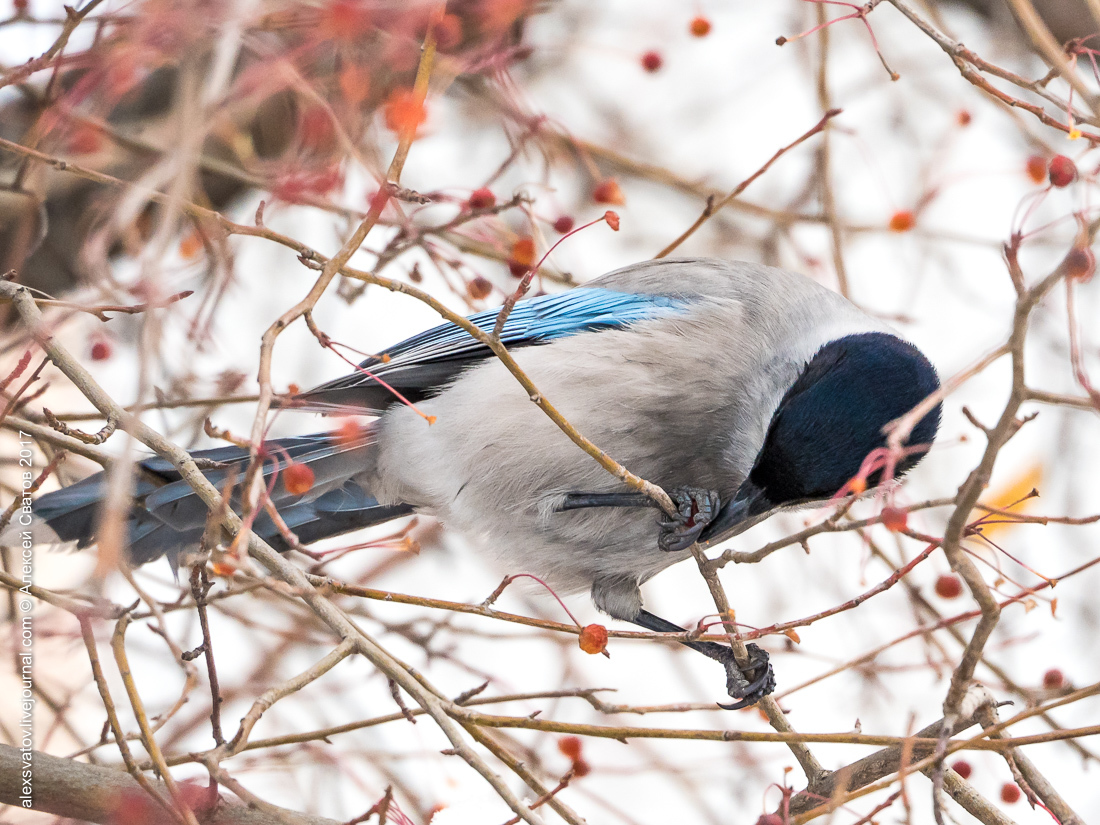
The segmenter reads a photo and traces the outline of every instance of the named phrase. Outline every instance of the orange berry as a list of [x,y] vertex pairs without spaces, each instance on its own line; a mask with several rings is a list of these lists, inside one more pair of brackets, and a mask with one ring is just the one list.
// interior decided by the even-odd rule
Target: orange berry
[[370,83],[371,77],[369,71],[364,67],[353,63],[349,63],[341,69],[337,78],[337,83],[341,94],[346,102],[354,106],[358,106],[366,100],[370,92]]
[[514,277],[521,278],[532,268],[535,256],[535,246],[532,238],[521,238],[514,243],[511,249],[508,261],[509,270]]
[[605,651],[608,639],[608,631],[603,625],[597,624],[591,624],[584,627],[579,636],[579,645],[584,652],[591,654],[597,654]]
[[865,479],[857,477],[853,477],[848,483],[847,486],[851,494],[859,495],[863,493],[867,490],[867,483]]
[[648,51],[641,56],[641,66],[648,72],[653,73],[658,71],[663,66],[663,59],[659,53],[655,51]]
[[313,470],[304,464],[293,462],[283,470],[283,483],[287,492],[293,495],[303,495],[312,488],[315,478]]
[[371,27],[371,12],[366,3],[355,0],[332,0],[320,9],[317,27],[324,39],[331,40],[355,41],[368,32]]
[[1027,175],[1034,183],[1039,184],[1043,183],[1047,177],[1047,162],[1045,158],[1039,155],[1032,155],[1027,158],[1025,167]]
[[612,205],[624,205],[626,201],[617,181],[613,178],[609,178],[599,183],[594,189],[592,194],[593,200],[597,203]]
[[179,251],[181,256],[186,259],[191,259],[196,257],[203,249],[203,245],[202,238],[198,231],[193,230],[184,237],[180,244]]
[[571,760],[577,760],[581,757],[582,749],[582,740],[576,736],[565,736],[558,740],[557,745],[560,752]]
[[915,216],[910,210],[899,210],[891,216],[888,226],[891,231],[899,233],[910,231],[915,226]]
[[881,512],[880,518],[883,525],[889,530],[893,532],[899,532],[905,530],[907,526],[907,513],[904,509],[895,507],[885,507]]
[[1002,785],[1000,796],[1003,803],[1010,804],[1014,804],[1021,798],[1021,790],[1015,783],[1007,782]]
[[962,583],[958,576],[951,574],[943,574],[937,578],[935,585],[935,591],[938,596],[945,599],[953,599],[959,597],[963,591]]
[[604,219],[605,221],[612,230],[617,232],[620,228],[620,217],[616,212],[608,210],[610,211],[605,212]]
[[397,89],[392,92],[384,107],[385,126],[399,136],[409,133],[414,133],[425,121],[427,116],[424,101],[420,100],[415,92],[410,89]]
[[510,258],[529,267],[534,263],[535,247],[533,239],[528,237],[524,237],[516,241],[513,245],[511,251]]
[[1078,174],[1076,166],[1072,160],[1065,156],[1061,155],[1057,155],[1050,160],[1048,168],[1048,177],[1052,186],[1059,188],[1063,188],[1068,186],[1076,180]]
[[213,562],[211,565],[211,571],[218,576],[228,578],[232,578],[238,568],[236,566],[222,562]]
[[972,116],[970,112],[964,109],[958,112],[956,116],[956,121],[960,127],[968,127],[972,121]]
[[359,441],[363,433],[363,430],[358,421],[350,416],[342,420],[340,424],[331,434],[341,445],[348,446],[352,445]]
[[696,37],[705,37],[710,33],[712,26],[709,20],[702,16],[697,16],[690,22],[689,29],[690,33]]

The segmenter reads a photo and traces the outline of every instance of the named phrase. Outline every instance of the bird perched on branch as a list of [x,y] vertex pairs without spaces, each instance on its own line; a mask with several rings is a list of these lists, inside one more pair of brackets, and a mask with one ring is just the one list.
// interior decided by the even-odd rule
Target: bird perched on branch
[[[522,369],[574,427],[629,470],[667,490],[679,509],[675,517],[661,514],[579,448],[537,406],[491,350],[452,323],[433,328],[366,360],[356,372],[296,396],[294,406],[306,410],[378,416],[353,443],[329,433],[270,441],[262,451],[267,481],[290,461],[310,467],[314,483],[305,493],[278,475],[270,496],[286,526],[304,544],[417,512],[431,514],[498,557],[509,572],[535,573],[563,592],[589,590],[599,610],[654,631],[683,630],[643,609],[639,585],[689,555],[692,544],[715,545],[775,512],[832,498],[903,473],[918,462],[935,437],[941,411],[938,405],[913,428],[904,453],[874,462],[885,454],[884,426],[911,410],[940,386],[934,368],[915,347],[843,298],[799,274],[752,264],[703,259],[650,261],[619,270],[571,291],[522,300],[507,317],[500,335]],[[129,557],[138,565],[198,546],[208,517],[204,505],[168,462],[154,457],[143,462],[129,519]],[[61,539],[89,545],[106,479],[100,474],[38,499],[34,510]],[[738,664],[727,646],[694,640],[686,644],[725,665],[732,708],[753,703],[775,686],[765,652],[751,644],[749,661]],[[248,452],[229,446],[194,454],[225,465],[205,472],[220,487],[239,477]],[[279,550],[295,541],[262,512],[252,529]],[[493,330],[499,309],[470,317],[482,330]]]

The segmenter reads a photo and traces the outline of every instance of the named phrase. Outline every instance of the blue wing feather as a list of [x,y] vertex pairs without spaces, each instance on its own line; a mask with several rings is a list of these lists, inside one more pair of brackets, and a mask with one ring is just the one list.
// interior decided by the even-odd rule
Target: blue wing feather
[[[539,296],[518,302],[506,320],[500,338],[506,344],[544,342],[578,333],[624,327],[636,322],[676,312],[683,307],[684,301],[661,296],[617,292],[612,290],[579,288],[560,294]],[[447,323],[414,336],[384,351],[392,359],[413,357],[417,360],[449,357],[484,347],[459,326]],[[482,330],[492,331],[502,309],[496,308],[469,316],[469,320]]]
[[[446,323],[414,336],[385,350],[377,357],[361,362],[362,371],[326,383],[296,398],[299,406],[325,411],[336,408],[375,411],[383,409],[395,400],[391,392],[382,385],[383,381],[414,401],[420,400],[455,378],[463,369],[490,356],[492,351],[459,326]],[[501,333],[501,341],[510,348],[542,344],[581,333],[624,328],[638,322],[675,314],[687,307],[688,300],[656,295],[628,293],[599,288],[577,288],[564,293],[534,297],[518,302],[506,320]],[[472,323],[487,333],[494,328],[501,310],[497,308],[468,316]]]

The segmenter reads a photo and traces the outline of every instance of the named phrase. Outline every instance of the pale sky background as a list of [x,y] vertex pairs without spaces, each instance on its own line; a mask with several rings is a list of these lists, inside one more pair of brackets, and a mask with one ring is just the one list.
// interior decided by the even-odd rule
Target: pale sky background
[[[849,222],[868,229],[851,235],[845,254],[854,300],[873,313],[912,318],[898,328],[925,351],[945,377],[966,366],[1007,337],[1014,295],[999,253],[1023,198],[1038,189],[1023,173],[1028,133],[1051,149],[1077,158],[1086,148],[1020,114],[1018,124],[962,79],[948,58],[885,3],[870,18],[883,53],[902,79],[891,83],[858,20],[831,27],[830,84],[835,105],[844,109],[831,139],[838,210]],[[813,76],[817,40],[774,45],[814,23],[812,4],[565,0],[532,19],[526,40],[535,50],[530,63],[515,70],[528,106],[574,134],[722,190],[733,186],[820,118]],[[593,772],[561,797],[593,823],[706,821],[749,825],[778,802],[784,766],[796,765],[785,747],[634,740],[630,745],[595,740],[584,743]],[[608,701],[649,704],[723,699],[721,670],[696,655],[671,655],[636,642],[612,641],[610,660],[478,618],[460,617],[454,624],[486,631],[491,639],[449,638],[452,654],[493,674],[496,693],[592,685],[615,688]],[[805,732],[852,730],[899,735],[938,719],[947,682],[927,667],[920,642],[909,642],[881,657],[873,680],[848,672],[782,700],[796,729]],[[187,315],[170,312],[165,348],[173,360],[210,377],[230,367],[254,377],[260,335],[275,317],[305,293],[313,278],[288,251],[259,240],[236,239],[236,284],[228,292],[213,346],[196,353],[185,337]],[[726,568],[722,576],[741,620],[759,627],[809,614],[855,597],[888,574],[855,538],[815,539],[811,555],[790,547],[751,569]],[[1008,608],[988,650],[1019,683],[1038,686],[1045,669],[1058,666],[1078,686],[1099,680],[1097,570],[1057,587],[1058,610]],[[993,489],[1039,467],[1042,497],[1031,512],[1083,516],[1100,511],[1098,422],[1094,414],[1045,408],[1001,453]],[[482,780],[457,759],[433,756],[446,744],[429,722],[349,733],[357,749],[390,754],[389,767],[428,801],[446,804],[435,825],[493,825],[511,816]],[[552,260],[580,281],[652,256],[692,221],[702,204],[655,186],[623,179],[622,232],[596,226],[561,245]],[[385,787],[364,763],[340,759],[344,742],[296,752],[292,771],[241,770],[247,755],[227,764],[244,783],[271,802],[345,819],[365,811]],[[432,99],[425,135],[412,149],[402,182],[412,188],[468,190],[479,186],[509,152],[493,123],[475,124],[456,97]],[[794,654],[769,639],[781,691],[913,628],[905,595],[897,588],[852,611],[803,631]],[[959,412],[964,403],[985,423],[999,415],[1009,385],[1007,361],[974,380],[947,402],[939,442],[900,494],[907,502],[954,494],[985,443]],[[392,712],[386,686],[364,661],[346,661],[302,694],[302,701],[273,709],[254,735],[265,736]],[[378,587],[476,604],[491,592],[504,573],[450,537],[378,579]],[[350,307],[331,293],[318,306],[317,321],[336,339],[373,352],[439,321],[434,312],[406,297],[375,290]],[[1099,528],[1069,528],[1018,527],[999,535],[1006,548],[1046,575],[1057,575],[1094,556]],[[1035,385],[1058,392],[1075,391],[1065,348],[1064,291],[1056,290],[1036,316],[1029,364]],[[703,713],[604,719],[577,700],[509,709],[572,721],[767,730],[755,713]],[[1029,747],[1028,754],[1086,820],[1100,820],[1100,782],[1065,744]],[[643,587],[649,609],[689,624],[714,610],[697,571],[689,562],[670,569]],[[279,339],[274,381],[308,386],[347,371],[298,324]],[[780,263],[836,286],[825,228],[803,224],[775,242]],[[945,11],[956,36],[979,53],[1032,77],[1044,73],[1038,62],[967,14]],[[737,236],[711,225],[681,251],[759,261],[764,223],[729,211]],[[785,157],[744,195],[752,203],[783,207],[806,181],[815,141]],[[179,692],[180,675],[136,629],[132,633],[137,678],[150,706],[167,707]],[[122,318],[108,326],[119,344],[117,356],[90,368],[117,399],[129,404],[135,391],[134,326]],[[268,208],[266,223],[330,254],[341,242],[331,218],[306,208]],[[442,660],[426,666],[418,649],[369,620],[366,625],[452,696],[477,684],[480,678]],[[42,584],[78,587],[94,566],[94,556],[41,553],[38,574]],[[1028,277],[1039,279],[1064,253],[1073,228],[1063,220],[1022,256]],[[1097,187],[1082,183],[1050,195],[1029,226],[1093,204]],[[40,639],[40,653],[72,664],[51,679],[89,681],[83,650],[69,638]],[[551,176],[557,204],[583,222],[606,208],[586,201],[573,173]],[[53,38],[14,26],[0,32],[0,48],[8,65],[40,52]],[[248,639],[230,621],[217,621],[218,656],[229,668],[251,666]],[[973,783],[991,800],[1011,777],[1001,759],[973,752]],[[685,808],[679,781],[644,767],[652,757],[692,770],[707,814]],[[774,519],[731,542],[751,550],[800,526],[802,515]],[[563,618],[548,596],[509,590],[500,609]],[[933,190],[938,193],[908,235],[884,231],[889,217]],[[524,184],[542,192],[537,160],[511,171],[494,189],[503,197]],[[1054,714],[1065,727],[1097,723],[1100,700],[1093,698]],[[550,736],[516,733],[558,773],[568,768]],[[95,739],[104,716],[90,682],[77,721]],[[168,600],[176,591],[166,564],[143,569],[140,580]],[[915,823],[931,822],[927,780],[909,780]],[[825,767],[837,767],[867,753],[851,746],[815,746]],[[254,410],[246,405],[219,410],[215,424],[245,433]],[[370,603],[370,614],[389,623],[421,619],[424,610]],[[285,434],[326,428],[316,417],[281,415],[277,429]],[[947,563],[939,552],[912,576],[928,593]],[[98,321],[80,318],[64,329],[65,340],[77,353]],[[1077,292],[1080,318],[1095,319],[1100,287],[1096,281]],[[276,665],[285,677],[303,669],[329,648],[319,645],[312,656],[293,655]],[[1087,363],[1100,376],[1097,327],[1084,322]],[[583,594],[565,600],[581,621],[604,621]],[[1021,825],[1051,821],[1022,802],[1005,809]],[[173,289],[186,289],[195,266],[169,261]],[[910,518],[923,532],[940,533],[946,510]],[[352,172],[343,197],[360,208],[368,185]],[[474,261],[486,277],[505,288],[514,283],[502,267]],[[697,12],[714,24],[707,39],[692,38],[686,28]],[[653,75],[641,70],[639,56],[659,49],[665,64]],[[334,570],[350,578],[378,560],[351,558]],[[228,702],[224,715],[232,729],[251,700]],[[947,603],[930,597],[949,614],[971,608],[969,596]],[[232,212],[247,221],[261,196],[254,194]],[[1037,721],[1012,729],[1017,736],[1047,730]],[[894,540],[880,527],[874,536],[896,555]],[[471,310],[452,294],[436,289],[456,310]],[[175,751],[208,747],[201,739],[175,744]],[[1005,560],[1018,582],[1038,581]],[[960,109],[973,117],[966,129],[956,123]],[[180,628],[191,628],[192,616],[173,615]],[[133,277],[133,265],[121,262],[119,278]],[[352,263],[368,269],[372,257],[361,253]],[[198,766],[184,766],[178,774],[203,776]],[[124,601],[125,582],[110,583]],[[536,211],[553,215],[548,199]]]

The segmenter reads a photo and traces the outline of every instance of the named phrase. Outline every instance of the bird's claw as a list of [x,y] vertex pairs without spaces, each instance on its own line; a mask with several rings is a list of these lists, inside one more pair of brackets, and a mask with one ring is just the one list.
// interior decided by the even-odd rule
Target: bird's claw
[[692,546],[706,527],[719,514],[720,500],[717,492],[700,488],[682,487],[670,490],[670,495],[677,507],[676,515],[660,519],[661,530],[658,539],[659,548],[666,552],[679,552]]
[[743,669],[737,662],[732,650],[723,662],[727,672],[727,690],[730,697],[739,701],[728,704],[719,703],[719,707],[728,710],[738,710],[755,704],[775,689],[775,678],[767,652],[754,644],[748,644],[746,648],[749,656],[749,665]]

